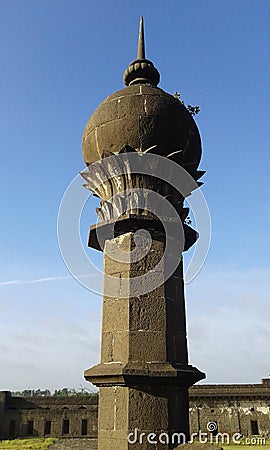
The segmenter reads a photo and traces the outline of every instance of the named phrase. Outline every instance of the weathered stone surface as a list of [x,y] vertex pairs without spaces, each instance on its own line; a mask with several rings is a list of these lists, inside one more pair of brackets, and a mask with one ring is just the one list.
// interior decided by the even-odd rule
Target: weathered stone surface
[[108,150],[117,154],[120,148],[127,144],[136,149],[146,150],[156,144],[158,153],[165,155],[177,150],[185,149],[184,157],[180,159],[179,163],[194,163],[198,166],[201,156],[201,145],[199,132],[193,119],[185,107],[171,95],[156,87],[137,84],[125,88],[111,95],[99,106],[90,119],[85,128],[82,145],[84,159],[87,165],[100,159],[102,150]]
[[[89,443],[89,438],[93,437],[97,437],[97,423],[98,411],[97,398],[89,395],[82,396],[60,397],[56,396],[42,397],[12,397],[9,392],[0,393],[0,439],[10,439],[24,437],[29,437],[28,428],[29,421],[33,421],[33,437],[39,436],[54,437],[59,437],[63,436],[63,420],[69,420],[69,433],[64,437],[77,438],[82,437],[82,420],[86,421],[84,431]],[[45,433],[45,423],[50,421],[50,433]],[[10,426],[14,422],[14,427]]]
[[[132,450],[153,448],[147,437],[154,433],[170,435],[173,431],[189,436],[188,387],[205,376],[188,364],[183,280],[182,253],[195,243],[198,234],[184,223],[189,210],[183,206],[184,198],[199,186],[196,182],[202,174],[197,169],[201,156],[201,140],[196,124],[182,102],[158,88],[159,74],[152,62],[145,59],[142,19],[141,21],[137,60],[133,61],[125,72],[124,79],[128,87],[109,96],[96,110],[86,126],[83,137],[83,153],[86,164],[91,167],[82,175],[87,182],[86,187],[102,200],[97,212],[101,222],[90,230],[89,245],[96,249],[104,251],[104,291],[101,363],[86,371],[85,378],[100,387],[99,424],[99,450]],[[170,158],[179,165],[186,167],[191,176],[182,170],[183,183],[180,194],[163,178],[164,168],[160,174],[162,163],[158,164],[156,154]],[[126,436],[136,430],[147,438],[142,442],[129,443]],[[172,448],[169,442],[160,439],[154,446],[159,450]],[[148,237],[139,235],[141,229],[148,230]],[[170,250],[164,259],[165,248],[170,242]],[[176,263],[167,275],[170,262]],[[126,158],[133,153],[135,163],[132,167],[132,158]],[[101,159],[102,163],[91,165]],[[179,214],[174,215],[174,207]]]
[[113,342],[113,359],[114,361],[127,362],[129,359],[130,351],[129,340],[130,338],[128,329],[127,331],[123,331],[115,332],[113,336],[114,341]]
[[[123,298],[103,297],[103,331],[106,332],[120,331],[124,331],[128,330],[129,320],[129,299]],[[115,311],[117,311],[117,315],[115,315]]]
[[128,449],[127,444],[126,432],[121,430],[100,430],[99,432],[98,445],[98,450],[111,450],[113,449],[126,450]]
[[[104,388],[100,388],[99,441],[99,449],[106,449],[110,439],[111,441],[111,449],[117,448],[129,449],[141,445],[137,448],[149,449],[147,436],[154,432],[159,436],[163,433],[167,433],[167,436],[172,431],[172,427],[179,431],[179,420],[184,424],[184,418],[183,413],[177,402],[176,396],[183,395],[178,388],[170,387],[172,388],[149,386],[138,388],[119,387]],[[133,443],[128,442],[128,436],[130,432],[132,435]],[[160,441],[157,448],[167,448]],[[187,392],[182,400],[186,400]]]
[[[161,241],[153,240],[150,248],[146,252],[145,242],[140,240],[135,243],[134,238],[135,234],[132,232],[126,232],[120,236],[106,241],[104,252],[104,273],[110,275],[123,275],[133,278],[131,277],[139,276],[155,268],[162,258],[163,257],[165,244]],[[163,272],[163,264],[159,270]],[[145,258],[141,256],[145,254]]]
[[157,361],[166,362],[166,346],[165,331],[147,331],[139,330],[137,331],[129,331],[129,356],[131,360],[136,361]]
[[[104,297],[103,304],[103,322],[101,362],[118,361],[122,362],[133,361],[167,361],[187,363],[187,352],[185,314],[182,264],[180,259],[179,265],[173,276],[167,281],[151,292],[137,297],[120,298]],[[131,262],[130,251],[135,248],[133,233],[127,233],[106,243],[104,261],[105,273],[110,275],[116,270],[115,276],[119,276],[121,286],[123,279],[133,279],[153,270],[162,257],[164,250],[164,242],[153,239],[151,249],[140,261]],[[127,255],[126,261],[122,262],[116,261],[120,258],[119,251],[122,259]],[[138,289],[141,285],[138,280]]]
[[[157,288],[143,295],[121,298],[105,296],[103,304],[103,322],[101,364],[85,372],[86,378],[100,386],[99,425],[99,441],[100,449],[106,449],[110,442],[111,448],[135,448],[138,444],[130,444],[122,438],[136,428],[147,435],[154,431],[161,433],[164,430],[170,433],[174,430],[188,434],[188,386],[201,378],[202,374],[194,372],[192,367],[187,365],[187,349],[182,265],[180,257],[177,269],[170,279]],[[115,271],[122,283],[124,279],[135,278],[149,270],[153,270],[162,257],[165,248],[163,240],[152,240],[152,252],[147,254],[140,262],[131,262],[130,253],[135,247],[134,234],[129,232],[106,243],[104,259],[105,272],[111,274]],[[114,258],[118,258],[118,248],[128,256],[124,262],[117,261],[114,267]],[[169,448],[164,444],[159,442],[157,448]],[[141,448],[146,449],[150,445],[146,440]],[[169,362],[181,364],[175,369]]]
[[145,390],[141,389],[129,389],[129,428],[131,431],[137,428],[143,431],[148,430],[149,433],[153,430],[165,430],[168,426],[168,399],[164,396],[157,396],[157,389],[153,389],[149,388]]
[[164,296],[162,296],[162,292],[155,295],[144,294],[139,297],[133,297],[129,299],[129,327],[130,331],[134,331],[138,330],[162,332],[166,326],[166,301]]
[[101,347],[101,362],[104,363],[113,361],[113,333],[111,332],[102,332]]

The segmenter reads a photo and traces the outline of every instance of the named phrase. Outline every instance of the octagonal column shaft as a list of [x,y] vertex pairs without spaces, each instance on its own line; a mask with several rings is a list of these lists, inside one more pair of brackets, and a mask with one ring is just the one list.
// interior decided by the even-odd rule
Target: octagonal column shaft
[[183,277],[181,255],[179,255],[179,264],[175,272],[168,280],[164,282],[164,264],[159,269],[162,280],[161,285],[152,290],[149,283],[149,292],[136,296],[136,287],[131,284],[128,297],[122,290],[127,288],[123,286],[124,282],[132,281],[138,276],[138,288],[140,288],[140,277],[153,270],[162,259],[165,245],[163,239],[153,240],[151,248],[145,257],[138,261],[126,263],[120,262],[117,255],[118,249],[130,255],[135,246],[133,233],[127,233],[111,241],[106,241],[104,256],[104,273],[114,277],[119,285],[119,297],[103,297],[102,341],[101,362],[104,363],[137,361],[148,362],[166,362],[187,364],[187,348]]
[[[133,232],[128,232],[106,242],[104,252],[104,274],[115,277],[114,290],[120,294],[113,297],[104,296],[103,303],[101,357],[101,363],[85,372],[85,378],[100,387],[99,416],[99,450],[117,450],[153,448],[146,437],[151,433],[166,433],[170,442],[161,443],[155,448],[165,449],[174,448],[171,435],[182,433],[187,439],[189,431],[188,387],[203,377],[202,373],[188,364],[182,258],[180,254],[176,270],[168,279],[164,281],[164,266],[166,259],[159,267],[160,285],[141,295],[136,295],[131,282],[129,293],[127,287],[129,281],[153,271],[164,255],[165,241],[161,234],[152,236],[152,244],[150,249],[142,259],[132,262],[131,255],[135,245]],[[117,252],[124,252],[131,258],[128,262],[120,262]],[[135,440],[136,432],[139,437],[144,432],[140,442],[129,443],[127,438]],[[177,445],[180,438],[176,436],[174,441]],[[143,239],[139,245],[144,246]]]

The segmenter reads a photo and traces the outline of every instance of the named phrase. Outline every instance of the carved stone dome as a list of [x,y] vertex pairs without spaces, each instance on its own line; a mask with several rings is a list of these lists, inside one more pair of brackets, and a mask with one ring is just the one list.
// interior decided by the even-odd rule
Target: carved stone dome
[[198,129],[191,115],[178,99],[158,88],[149,84],[133,84],[111,95],[101,103],[87,123],[83,136],[83,154],[85,162],[88,165],[101,159],[104,150],[117,154],[124,145],[128,145],[139,151],[144,151],[155,145],[157,147],[152,152],[166,156],[174,152],[178,152],[175,159],[179,164],[194,164],[193,168],[197,168],[201,157],[201,142]]
[[201,143],[199,131],[191,115],[182,103],[176,98],[157,87],[159,80],[159,74],[153,63],[145,58],[143,21],[141,17],[137,59],[130,63],[124,74],[124,81],[127,87],[111,95],[101,103],[88,122],[84,131],[82,143],[84,161],[88,165],[101,159],[106,152],[117,154],[125,144],[142,153],[152,147],[151,152],[164,156],[175,154],[171,157],[179,164],[184,166],[190,172],[196,171],[201,157]]

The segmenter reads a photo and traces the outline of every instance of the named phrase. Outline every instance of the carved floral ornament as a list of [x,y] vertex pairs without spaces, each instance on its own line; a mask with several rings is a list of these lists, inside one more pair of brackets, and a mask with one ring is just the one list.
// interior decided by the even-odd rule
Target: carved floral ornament
[[[196,164],[190,164],[179,166],[179,176],[183,178],[183,185],[180,192],[173,187],[174,183],[170,184],[162,179],[163,159],[164,158],[173,162],[179,159],[179,155],[183,150],[176,151],[166,156],[157,156],[157,146],[153,146],[144,151],[134,149],[130,146],[124,145],[117,154],[104,150],[101,156],[101,160],[95,163],[89,165],[87,169],[80,174],[88,182],[83,186],[94,193],[93,194],[101,199],[100,208],[96,209],[100,221],[108,221],[132,214],[138,214],[146,216],[155,214],[156,209],[160,209],[160,205],[154,204],[160,201],[158,196],[152,195],[157,193],[172,204],[175,208],[180,216],[183,222],[186,218],[190,209],[183,207],[184,199],[190,195],[192,191],[196,189],[204,183],[196,181],[203,176],[205,172],[196,170]],[[167,180],[169,174],[165,174]],[[185,172],[187,176],[183,176]]]

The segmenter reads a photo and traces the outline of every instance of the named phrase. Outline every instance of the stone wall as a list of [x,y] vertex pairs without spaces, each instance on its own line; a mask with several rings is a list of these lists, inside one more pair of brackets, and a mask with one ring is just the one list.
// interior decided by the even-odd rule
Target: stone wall
[[232,385],[199,385],[193,386],[190,390],[190,427],[192,433],[197,433],[200,429],[203,433],[207,431],[207,424],[211,422],[216,423],[217,427],[217,432],[230,434],[239,433],[245,436],[259,435],[270,436],[270,380],[266,379],[260,384]]
[[[9,391],[2,391],[0,395],[0,439],[6,439],[15,437],[38,436],[69,437],[97,437],[97,425],[98,403],[97,397],[87,395],[83,396],[59,397],[12,397]],[[216,423],[218,432],[232,434],[239,433],[245,436],[259,435],[264,436],[270,436],[270,379],[266,379],[260,384],[226,385],[196,385],[190,388],[190,423],[191,433],[206,432],[209,422]]]
[[54,397],[30,397],[26,398],[18,397],[12,397],[9,392],[0,392],[0,438],[5,439],[16,437],[37,436],[48,436],[58,437],[62,436],[71,437],[96,437],[97,433],[97,418],[98,408],[97,404],[98,400],[96,397],[88,396]]

